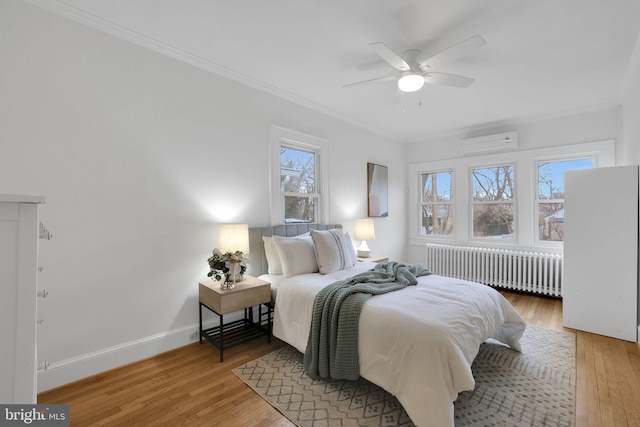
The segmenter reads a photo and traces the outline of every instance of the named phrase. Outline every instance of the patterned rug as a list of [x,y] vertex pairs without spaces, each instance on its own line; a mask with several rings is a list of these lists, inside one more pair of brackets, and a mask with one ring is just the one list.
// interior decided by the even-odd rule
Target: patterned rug
[[[488,427],[492,426],[509,427],[567,427],[574,426],[575,412],[575,335],[528,325],[522,340],[523,353],[518,352],[490,340],[482,345],[472,366],[476,387],[474,391],[461,393],[455,403],[455,426]],[[232,371],[263,398],[299,427],[340,426],[414,426],[397,399],[379,387],[361,378],[356,381],[314,381],[304,374],[301,353],[289,345],[237,368]]]

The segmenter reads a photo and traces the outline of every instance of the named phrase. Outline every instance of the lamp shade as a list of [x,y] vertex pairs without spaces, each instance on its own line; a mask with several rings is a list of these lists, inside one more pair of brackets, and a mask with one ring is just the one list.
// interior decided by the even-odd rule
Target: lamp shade
[[356,240],[360,240],[364,241],[373,240],[375,239],[375,235],[374,224],[372,219],[361,219],[355,221],[355,225],[354,236]]
[[248,224],[221,224],[219,229],[218,244],[219,250],[223,253],[240,251],[245,254],[249,253],[249,241]]

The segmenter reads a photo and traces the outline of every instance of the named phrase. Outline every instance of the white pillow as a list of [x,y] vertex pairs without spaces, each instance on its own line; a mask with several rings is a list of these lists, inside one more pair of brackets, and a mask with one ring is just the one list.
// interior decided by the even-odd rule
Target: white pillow
[[348,232],[345,232],[343,235],[344,240],[347,247],[347,252],[348,252],[351,259],[353,265],[356,265],[358,261],[354,245]]
[[325,230],[321,231],[310,229],[315,249],[317,263],[321,274],[328,274],[337,271],[353,267],[355,264],[351,257],[350,252],[342,231],[338,229]]
[[283,275],[282,266],[278,252],[272,237],[263,236],[264,250],[265,254],[268,264],[268,273],[274,275]]
[[282,267],[282,274],[286,277],[291,277],[297,275],[309,273],[314,273],[318,271],[313,241],[310,236],[283,237],[279,236],[272,236],[279,256]]

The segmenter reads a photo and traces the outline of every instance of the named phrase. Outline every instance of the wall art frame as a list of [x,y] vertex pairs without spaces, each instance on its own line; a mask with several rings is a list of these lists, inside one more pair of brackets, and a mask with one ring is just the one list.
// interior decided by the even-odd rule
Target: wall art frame
[[368,217],[388,217],[388,170],[387,166],[371,163],[367,163],[367,183],[368,205]]

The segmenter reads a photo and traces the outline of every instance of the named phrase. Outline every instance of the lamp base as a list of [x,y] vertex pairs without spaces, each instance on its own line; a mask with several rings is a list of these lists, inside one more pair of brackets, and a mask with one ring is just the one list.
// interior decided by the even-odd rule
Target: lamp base
[[370,251],[366,241],[364,240],[363,240],[357,250],[357,253],[358,257],[365,257],[365,258],[370,256]]

